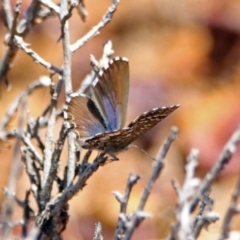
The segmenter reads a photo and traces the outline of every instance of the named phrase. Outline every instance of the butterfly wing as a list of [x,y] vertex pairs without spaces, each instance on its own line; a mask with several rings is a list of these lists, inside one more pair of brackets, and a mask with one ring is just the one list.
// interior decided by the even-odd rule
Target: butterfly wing
[[152,128],[161,121],[165,118],[171,113],[179,107],[179,105],[174,105],[169,107],[155,108],[150,111],[144,113],[138,117],[128,125],[128,128],[133,130],[133,139],[135,139],[140,136],[142,135]]
[[70,95],[70,100],[67,101],[64,110],[64,119],[72,125],[73,129],[78,136],[78,137],[82,139],[91,137],[96,135],[97,134],[102,133],[106,131],[106,127],[104,123],[104,121],[98,109],[93,101],[89,98],[87,96],[81,95],[75,93]]
[[152,128],[158,123],[179,107],[179,105],[174,105],[169,107],[156,108],[142,114],[129,124],[127,128],[120,129],[115,131],[99,134],[91,138],[86,140],[86,144],[82,147],[89,149],[93,149],[104,150],[110,152],[118,152],[123,150],[127,148],[127,146],[137,138],[145,133]]
[[102,116],[104,116],[105,123],[108,131],[112,131],[123,127],[125,123],[126,117],[126,113],[128,100],[129,84],[129,68],[128,59],[124,58],[117,57],[110,61],[108,66],[102,69],[99,73],[98,79],[93,82],[93,87],[92,89],[96,104],[97,104]]

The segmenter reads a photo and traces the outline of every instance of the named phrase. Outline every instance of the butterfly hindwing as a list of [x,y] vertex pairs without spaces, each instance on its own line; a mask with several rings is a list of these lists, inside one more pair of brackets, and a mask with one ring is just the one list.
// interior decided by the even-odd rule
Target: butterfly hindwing
[[70,127],[73,127],[75,132],[79,135],[78,137],[83,139],[91,137],[97,134],[102,133],[106,131],[106,127],[104,125],[104,121],[95,104],[91,99],[86,96],[77,94],[70,94],[70,99],[67,103],[64,110],[64,119],[68,121],[72,126]]

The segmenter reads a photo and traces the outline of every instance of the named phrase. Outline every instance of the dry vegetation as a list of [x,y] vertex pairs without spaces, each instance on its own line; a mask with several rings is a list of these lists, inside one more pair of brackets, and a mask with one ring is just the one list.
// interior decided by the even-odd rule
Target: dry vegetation
[[[100,68],[113,57],[114,40],[107,40],[102,48],[102,39],[95,43],[98,57],[94,57],[88,48],[95,37],[108,27],[108,23],[114,24],[114,18],[120,7],[119,0],[112,1],[96,26],[90,21],[89,31],[81,37],[69,30],[72,18],[76,27],[76,21],[88,22],[87,10],[84,1],[71,1],[63,0],[57,4],[49,0],[33,0],[25,6],[18,0],[12,8],[9,0],[2,0],[2,13],[4,25],[7,30],[4,40],[6,46],[1,57],[0,76],[2,96],[1,106],[6,105],[0,121],[1,152],[10,151],[10,155],[2,155],[1,160],[10,163],[8,181],[5,185],[1,211],[1,239],[91,239],[86,237],[71,237],[68,227],[74,211],[78,211],[76,203],[72,205],[72,215],[69,209],[70,200],[74,197],[79,198],[94,182],[87,184],[102,168],[114,174],[106,176],[105,184],[119,177],[116,173],[125,164],[122,160],[126,155],[121,155],[118,162],[109,162],[109,156],[103,152],[92,158],[92,151],[80,152],[75,148],[74,137],[62,122],[63,101],[73,90],[73,57],[79,51],[84,54],[82,66],[79,62],[79,68],[89,70],[88,74],[82,78],[78,92],[84,92],[92,82],[96,74],[96,69]],[[202,57],[204,50],[200,47],[202,53],[182,54],[182,62],[178,64],[171,59],[170,54],[177,54],[175,40],[171,39],[171,43],[159,43],[164,57],[158,65],[163,67],[168,64],[179,73],[169,74],[170,70],[164,70],[162,76],[171,76],[169,82],[182,92],[171,99],[183,105],[183,114],[193,113],[190,117],[180,117],[173,123],[179,127],[166,127],[161,138],[166,140],[161,145],[148,139],[142,145],[147,148],[152,144],[159,150],[154,163],[148,161],[148,173],[144,172],[145,180],[141,187],[132,207],[128,209],[129,203],[140,178],[140,174],[133,174],[129,166],[125,171],[125,176],[129,174],[124,191],[114,191],[115,200],[118,204],[119,212],[104,199],[100,201],[108,206],[110,212],[116,210],[116,222],[107,223],[103,216],[95,216],[94,221],[98,218],[100,222],[95,221],[95,231],[89,231],[93,240],[108,239],[134,239],[134,233],[140,231],[143,222],[160,213],[147,211],[144,207],[153,194],[155,201],[166,196],[156,194],[155,184],[166,184],[167,180],[172,179],[172,187],[176,195],[174,215],[167,227],[164,228],[165,239],[175,240],[200,239],[203,231],[220,220],[221,225],[213,239],[240,239],[240,233],[233,232],[231,228],[234,217],[239,212],[238,201],[240,190],[240,180],[238,176],[232,196],[228,194],[228,201],[225,205],[221,216],[217,211],[213,210],[215,202],[219,201],[210,195],[213,185],[219,174],[231,160],[240,140],[240,127],[236,128],[225,142],[217,159],[212,159],[211,166],[204,167],[200,174],[196,172],[199,162],[199,151],[185,146],[191,140],[191,136],[195,136],[193,128],[185,129],[191,119],[193,123],[198,114],[196,110],[198,104],[188,92],[192,78],[205,78],[206,72],[201,75],[198,67],[203,65]],[[37,51],[28,43],[38,32],[32,31],[51,18],[56,20],[60,26],[58,31],[53,30],[54,39],[63,50],[57,52],[57,65],[45,60],[46,52]],[[179,148],[188,153],[169,155],[180,165],[181,159],[186,158],[183,176],[179,184],[174,173],[167,172],[168,178],[159,179],[168,163],[167,153],[171,151],[173,142],[178,138]],[[131,17],[125,20],[123,14],[118,16],[118,21],[128,21],[116,28],[123,34],[122,44],[131,44],[127,36],[128,30],[134,37],[134,28],[139,35],[138,30],[131,25]],[[44,69],[44,75],[31,69],[30,64],[26,71],[21,72],[21,64],[15,64],[20,51],[37,66]],[[27,110],[30,94],[45,88],[48,96],[43,102],[44,106],[41,113],[36,107],[43,100],[41,93],[35,96],[35,106],[33,112]],[[92,200],[99,197],[96,192],[78,200],[78,206],[87,201],[93,203],[91,209],[97,203]],[[10,80],[17,76],[10,73],[17,70],[28,80],[22,86],[20,82]],[[220,71],[216,62],[208,76],[212,79],[218,77]],[[103,196],[114,190],[100,187],[100,191]],[[19,182],[22,177],[25,183],[18,197]],[[206,134],[203,141],[205,146],[212,145]],[[151,31],[146,29],[141,32],[142,36],[151,36]],[[199,140],[205,129],[196,129]],[[111,231],[111,236],[105,236],[104,229],[108,227]],[[177,41],[184,42],[183,32],[178,35]],[[147,62],[150,57],[147,50],[142,61]],[[205,99],[205,105],[211,109],[211,99]],[[44,25],[45,31],[51,32],[52,25]],[[203,156],[210,154],[210,150],[203,147]],[[174,76],[184,79],[176,84],[173,80]],[[209,121],[200,116],[200,126]],[[5,99],[8,92],[13,94],[11,101]],[[35,43],[44,48],[47,41]],[[194,107],[185,105],[189,100],[194,102]],[[171,53],[163,53],[164,45]],[[178,128],[186,134],[178,136]],[[201,82],[197,84],[200,89],[205,89]],[[96,191],[99,186],[95,184],[91,191]],[[14,92],[15,86],[20,86],[18,93]],[[159,234],[149,236],[157,238],[163,237]],[[131,48],[140,50],[141,46],[135,48],[133,43]],[[239,109],[238,102],[232,107]],[[15,212],[21,210],[16,219]],[[162,223],[155,222],[155,228]],[[30,60],[22,61],[28,65]],[[109,215],[108,209],[103,214]],[[73,43],[73,38],[79,38]],[[182,95],[188,95],[186,100]],[[186,27],[185,34],[190,28]],[[134,158],[141,158],[135,154]],[[161,36],[170,34],[166,32]],[[124,52],[120,46],[119,51]],[[222,116],[218,117],[224,122]],[[7,147],[6,142],[12,146]],[[133,157],[128,154],[128,159]],[[175,33],[180,29],[174,29]],[[146,44],[150,44],[146,38]],[[240,122],[238,116],[236,122]],[[152,135],[147,136],[152,139]]]

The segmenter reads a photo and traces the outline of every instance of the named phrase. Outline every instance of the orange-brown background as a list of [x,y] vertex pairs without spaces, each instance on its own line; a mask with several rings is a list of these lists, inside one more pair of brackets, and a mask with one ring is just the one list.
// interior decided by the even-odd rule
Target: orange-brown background
[[[131,1],[122,0],[110,24],[105,27],[100,34],[73,55],[72,72],[73,85],[76,90],[84,77],[90,70],[89,55],[92,54],[97,58],[101,57],[103,44],[107,38],[112,39],[115,56],[126,56],[130,62],[130,88],[127,123],[146,110],[165,105],[182,104],[178,110],[135,143],[154,157],[157,153],[159,148],[169,131],[171,125],[179,126],[180,134],[167,155],[164,171],[156,183],[145,210],[154,213],[153,218],[144,222],[136,232],[133,239],[160,239],[166,237],[173,222],[176,197],[169,180],[175,179],[182,183],[184,175],[184,162],[191,148],[200,149],[200,162],[197,175],[203,177],[217,159],[224,145],[240,121],[240,39],[239,28],[240,1],[227,0],[221,1],[214,0],[202,1],[173,0]],[[100,221],[102,223],[104,239],[112,239],[119,209],[119,205],[112,194],[114,190],[124,191],[129,171],[143,176],[134,189],[129,206],[129,211],[136,209],[140,194],[150,172],[152,161],[138,150],[132,148],[118,155],[121,161],[109,164],[101,169],[89,180],[87,186],[70,202],[70,220],[64,235],[67,239],[92,239],[95,222]],[[0,118],[4,116],[7,107],[28,84],[47,72],[43,67],[36,65],[29,56],[19,51],[9,75],[9,79],[12,85],[12,90],[7,92],[4,85],[1,85],[1,99]],[[57,43],[60,33],[59,23],[56,18],[35,26],[26,39],[33,49],[48,61],[60,67],[62,63],[62,52],[61,43]],[[214,210],[223,215],[227,208],[234,183],[239,172],[240,152],[238,149],[231,162],[213,185],[212,196],[215,200]],[[84,24],[75,13],[70,22],[71,38],[72,43],[89,31],[100,19],[110,5],[110,1],[98,1],[88,0],[85,4],[89,14]],[[0,187],[6,186],[12,151],[12,142],[2,143],[0,154]],[[28,108],[32,116],[36,117],[42,112],[49,100],[49,89],[36,91],[29,99]],[[19,196],[23,197],[28,181],[23,168],[20,170],[18,186]],[[203,234],[202,239],[212,239],[217,236],[221,221],[209,227],[209,231]],[[63,169],[67,154],[65,149],[60,169]],[[0,34],[3,41],[5,29],[1,23]],[[58,121],[56,128],[56,139],[62,121]],[[25,0],[22,6],[22,13],[28,5],[29,1]],[[239,230],[239,222],[235,221],[233,227]],[[5,48],[1,43],[0,54],[3,55]],[[17,118],[8,126],[13,129]],[[16,217],[21,217],[21,212],[16,210]],[[63,94],[59,103],[64,102]],[[1,191],[1,202],[3,196]]]

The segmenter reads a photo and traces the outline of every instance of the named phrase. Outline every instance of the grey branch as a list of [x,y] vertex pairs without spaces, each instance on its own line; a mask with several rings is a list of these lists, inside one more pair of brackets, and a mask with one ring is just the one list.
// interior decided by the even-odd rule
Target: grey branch
[[[72,54],[70,50],[70,39],[68,22],[65,18],[68,14],[67,8],[68,4],[68,0],[62,0],[61,3],[60,12],[60,16],[62,27],[61,25],[62,32],[63,52],[64,56],[63,73],[63,78],[65,85],[65,94],[66,98],[72,91],[71,72],[71,60]],[[75,150],[76,152],[74,135],[71,131],[68,134],[68,158],[67,179],[67,185],[70,186],[74,178],[75,169],[76,163],[76,157]]]
[[[40,2],[37,0],[32,0],[31,4],[30,5],[24,14],[24,16],[22,20],[18,23],[17,27],[17,31],[18,35],[24,38],[32,28],[35,23],[35,19],[40,9]],[[14,59],[17,53],[18,49],[18,47],[12,44],[10,44],[6,51],[3,55],[3,57],[0,63],[0,80],[1,82],[4,78],[7,84],[8,84],[7,77],[8,72],[10,68],[10,66]],[[6,0],[4,0],[4,9],[3,7],[4,12],[3,14],[8,17],[7,18],[7,22],[8,28],[10,30],[13,24],[13,19],[9,2]]]
[[[46,181],[50,178],[54,178],[54,175],[51,175],[50,170],[53,165],[56,169],[57,168],[56,164],[53,164],[51,160],[53,155],[53,150],[54,132],[56,121],[56,107],[58,98],[58,94],[52,87],[52,95],[51,102],[49,110],[50,110],[50,115],[48,121],[46,135],[45,143],[44,156],[44,166],[43,170],[42,187],[42,196],[44,196],[44,200],[45,200],[43,204],[45,205],[46,202],[49,201],[50,196],[52,188],[52,184],[50,184]],[[56,174],[55,170],[54,173]]]
[[117,227],[114,235],[114,239],[116,240],[120,240],[124,234],[126,228],[127,222],[127,217],[126,215],[127,207],[130,195],[133,187],[137,182],[140,178],[139,174],[138,176],[137,174],[136,176],[131,173],[130,173],[128,178],[127,185],[125,190],[125,194],[123,195],[116,191],[114,192],[113,193],[120,204],[120,213],[118,219]]
[[50,0],[39,0],[41,3],[42,4],[47,7],[56,14],[59,14],[60,13],[60,9],[59,6],[58,6],[53,2]]
[[205,178],[204,178],[200,188],[196,194],[194,198],[191,203],[191,211],[195,211],[194,210],[198,203],[201,197],[206,190],[211,184],[216,177],[217,175],[224,167],[229,161],[236,150],[238,143],[239,145],[240,137],[240,126],[239,126],[232,135],[228,142],[225,146],[219,158],[216,163],[212,168],[207,174]]
[[[11,168],[8,186],[8,190],[11,194],[16,192],[16,188],[17,178],[19,174],[20,168],[20,140],[21,139],[17,138],[15,144],[11,163]],[[9,237],[11,229],[9,225],[8,225],[12,220],[13,211],[13,207],[15,199],[14,195],[10,194],[6,199],[4,206],[3,217],[4,221],[3,225],[4,227],[2,231],[2,239],[9,239]],[[25,113],[24,109],[26,109],[26,101],[23,101],[21,105],[20,112],[21,113],[19,117],[18,124],[18,129],[22,129],[24,121],[24,117]]]
[[234,191],[231,198],[230,206],[229,206],[227,211],[224,217],[221,229],[220,235],[218,239],[219,240],[223,240],[228,238],[229,233],[230,229],[230,225],[232,221],[232,219],[235,215],[240,213],[239,210],[238,204],[238,200],[240,196],[240,176],[239,174],[238,178]]
[[177,220],[175,226],[172,227],[172,234],[169,239],[179,239],[177,240],[191,239],[192,235],[192,224],[190,208],[191,199],[192,199],[196,191],[196,189],[200,184],[200,180],[196,178],[195,177],[195,171],[198,164],[198,150],[192,150],[187,160],[187,163],[185,169],[185,177],[182,189],[174,183],[175,185],[175,189],[177,189],[178,197],[178,202],[176,212],[176,216]]
[[130,223],[128,225],[125,235],[123,239],[126,240],[130,239],[134,231],[144,219],[142,214],[135,214],[141,212],[142,212],[148,198],[155,182],[159,176],[164,165],[164,160],[167,153],[172,143],[176,138],[177,137],[178,129],[177,127],[172,127],[169,135],[162,146],[156,159],[153,166],[152,171],[150,175],[146,185],[143,191],[136,213],[134,213]]
[[[44,210],[40,214],[37,219],[37,225],[40,229],[44,228],[45,224],[55,225],[56,229],[52,229],[52,233],[54,236],[60,234],[64,227],[62,221],[67,221],[68,216],[66,210],[68,201],[80,190],[86,185],[86,181],[92,176],[94,172],[96,172],[99,167],[104,165],[107,161],[107,157],[104,157],[105,153],[103,152],[96,158],[92,164],[87,164],[80,167],[79,172],[79,176],[75,184],[66,187],[63,192],[52,198],[46,205]],[[45,232],[42,239],[44,240]]]
[[[91,55],[90,54],[90,59],[91,65],[93,65],[93,61],[96,62],[98,68],[99,66],[100,68],[106,65],[109,61],[109,59],[114,52],[114,51],[112,48],[112,44],[111,40],[107,40],[104,45],[103,52],[103,54],[100,60],[98,61]],[[77,91],[78,93],[83,94],[90,86],[94,80],[97,76],[95,69],[93,69],[90,74],[87,75],[83,80],[80,87]]]
[[47,69],[47,70],[51,70],[55,72],[56,72],[61,75],[62,74],[62,70],[53,65],[46,61],[42,58],[35,52],[29,47],[29,44],[25,43],[22,37],[16,36],[15,36],[13,40],[15,45],[19,48],[23,50],[25,52],[32,58],[34,62],[41,65]]
[[6,26],[9,31],[10,31],[10,30],[12,26],[13,16],[12,12],[12,8],[9,0],[2,0],[2,4],[3,16],[5,23]]
[[103,238],[101,234],[102,234],[101,231],[102,231],[101,222],[100,224],[99,222],[95,224],[95,227],[94,236],[93,240],[103,240]]
[[112,0],[112,4],[111,5],[108,9],[108,10],[101,20],[97,25],[93,27],[91,31],[90,31],[75,43],[71,45],[71,51],[72,53],[76,51],[78,49],[86,44],[89,40],[98,35],[100,30],[108,24],[111,20],[115,11],[116,11],[118,5],[120,1],[121,0]]
[[41,76],[40,79],[32,83],[15,99],[8,109],[3,119],[0,123],[0,129],[1,135],[0,139],[5,140],[4,135],[4,130],[7,125],[11,120],[13,116],[16,112],[19,106],[24,98],[29,95],[36,89],[43,87],[49,87],[51,83],[51,79],[50,78],[46,76]]

